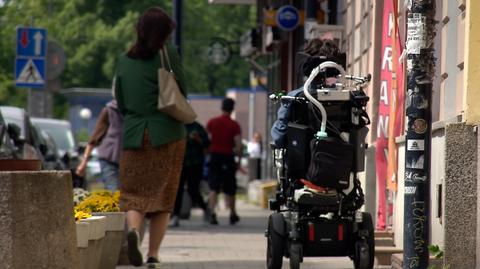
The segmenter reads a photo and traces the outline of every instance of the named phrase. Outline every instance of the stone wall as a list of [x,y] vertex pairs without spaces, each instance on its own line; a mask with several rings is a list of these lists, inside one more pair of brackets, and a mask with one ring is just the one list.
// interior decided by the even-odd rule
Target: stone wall
[[73,213],[72,182],[69,172],[41,171],[36,172],[0,172],[0,254],[1,268],[9,269],[50,268],[57,268],[74,269],[78,268],[78,258],[76,250],[76,240],[75,223]]
[[449,268],[462,269],[469,269],[476,268],[476,238],[477,216],[477,135],[473,127],[462,123],[455,123],[446,125],[445,160],[445,192],[444,237],[445,249],[444,262]]

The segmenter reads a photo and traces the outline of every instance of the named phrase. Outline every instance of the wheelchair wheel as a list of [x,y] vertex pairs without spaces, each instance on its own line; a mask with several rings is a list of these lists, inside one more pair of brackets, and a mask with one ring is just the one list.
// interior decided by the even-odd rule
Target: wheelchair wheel
[[362,222],[359,226],[359,229],[368,231],[365,239],[360,239],[356,242],[355,247],[354,263],[355,269],[372,269],[374,265],[375,247],[374,234],[374,230],[372,218],[370,214],[363,212],[362,215]]
[[278,215],[274,214],[270,216],[268,221],[267,244],[267,269],[281,269],[283,261],[283,257],[285,250],[285,246],[286,244],[284,236],[275,231],[274,226],[278,226],[285,225],[283,218],[284,217],[277,213]]
[[354,265],[355,269],[370,269],[374,267],[369,267],[369,258],[370,254],[369,253],[368,246],[365,240],[360,240],[355,243],[355,248]]
[[290,246],[290,269],[300,269],[300,265],[302,258],[302,247],[301,243],[295,242],[294,243],[292,242]]

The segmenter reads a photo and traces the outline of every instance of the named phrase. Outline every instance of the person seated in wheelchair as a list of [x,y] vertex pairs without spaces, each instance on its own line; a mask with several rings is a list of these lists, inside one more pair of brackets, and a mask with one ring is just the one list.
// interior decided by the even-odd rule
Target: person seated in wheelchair
[[315,39],[308,42],[302,54],[303,58],[299,69],[307,78],[303,87],[293,91],[286,96],[271,95],[270,99],[283,101],[278,111],[278,117],[271,130],[272,139],[274,144],[274,156],[279,185],[275,198],[269,201],[270,210],[275,211],[269,217],[267,232],[267,269],[281,269],[284,256],[290,259],[290,268],[298,269],[304,257],[335,256],[349,256],[353,261],[356,269],[373,269],[375,248],[373,225],[371,214],[359,211],[364,202],[364,196],[357,173],[364,170],[365,139],[368,129],[364,126],[370,123],[365,109],[368,99],[362,88],[371,77],[358,77],[345,74],[345,57],[333,42]]
[[[337,196],[337,190],[353,190],[355,178],[355,172],[363,170],[362,165],[363,157],[359,164],[355,163],[355,159],[359,159],[364,149],[355,146],[369,130],[358,131],[370,121],[364,112],[363,122],[352,128],[351,121],[351,102],[330,102],[326,108],[328,115],[327,137],[318,140],[314,132],[320,129],[321,117],[317,107],[310,102],[305,102],[306,99],[290,99],[282,103],[278,111],[278,117],[271,130],[272,139],[275,147],[286,149],[287,178],[295,179],[294,187],[297,191],[291,193],[298,202],[302,197],[306,199],[307,203],[312,203],[311,198],[316,199],[317,194]],[[331,40],[312,39],[307,43],[304,50],[301,54],[303,58],[299,69],[307,78],[311,74],[313,69],[325,62],[330,61],[345,67],[345,56]],[[327,68],[319,73],[313,80],[309,89],[310,95],[317,96],[317,89],[334,89],[340,72],[334,68]],[[288,96],[304,98],[305,96],[303,87],[289,92]],[[330,202],[335,205],[337,197],[333,197]]]
[[[304,50],[298,53],[301,59],[299,61],[299,71],[306,77],[308,77],[314,68],[324,61],[333,61],[345,66],[345,54],[341,53],[339,49],[333,41],[329,40],[311,39],[305,46]],[[287,144],[287,128],[294,110],[294,102],[282,102],[282,103],[277,113],[277,119],[271,129],[271,137],[276,148],[286,148]],[[337,80],[338,70],[329,70],[329,72],[324,75],[317,76],[312,83],[312,88],[322,87],[335,84]],[[288,93],[288,96],[296,97],[299,96],[303,96],[303,86]],[[300,112],[296,114],[300,116]]]

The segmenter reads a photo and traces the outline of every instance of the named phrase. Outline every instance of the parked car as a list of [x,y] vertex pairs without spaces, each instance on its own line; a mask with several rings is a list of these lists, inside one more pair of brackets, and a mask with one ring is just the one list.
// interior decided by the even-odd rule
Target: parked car
[[46,154],[45,152],[44,159],[45,159],[43,168],[46,170],[64,170],[68,169],[64,161],[58,153],[58,150],[55,142],[49,133],[34,126],[35,131],[39,137],[39,142],[40,140],[41,145],[44,145],[46,149]]
[[20,159],[21,157],[18,153],[15,145],[11,136],[10,137],[10,133],[15,133],[14,129],[16,128],[16,136],[19,136],[19,131],[20,131],[18,126],[11,125],[9,126],[5,121],[0,111],[0,159]]
[[44,156],[46,152],[46,147],[39,140],[38,136],[33,128],[32,124],[28,115],[24,109],[16,107],[6,106],[0,106],[0,110],[8,127],[7,129],[16,147],[16,151],[21,159],[40,159],[44,164]]
[[72,130],[69,122],[65,120],[54,119],[48,118],[32,118],[33,124],[41,130],[45,131],[52,139],[55,143],[57,148],[57,154],[62,160],[64,167],[72,171],[73,186],[76,187],[86,188],[86,182],[83,178],[76,175],[75,170],[79,163],[79,155],[80,157],[79,148],[76,144]]
[[79,153],[76,145],[70,123],[68,121],[64,120],[45,118],[35,118],[35,117],[31,119],[33,124],[40,129],[48,133],[56,144],[58,157],[59,156],[64,159],[66,165],[70,168],[75,168],[78,164]]

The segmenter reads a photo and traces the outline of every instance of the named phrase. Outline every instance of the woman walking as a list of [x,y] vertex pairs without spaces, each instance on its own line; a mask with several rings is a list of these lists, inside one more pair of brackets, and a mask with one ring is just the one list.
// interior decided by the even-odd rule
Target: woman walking
[[183,93],[185,94],[184,79],[179,60],[174,50],[167,49],[165,45],[167,39],[174,29],[176,25],[161,8],[151,7],[144,12],[139,19],[136,26],[137,38],[136,42],[127,53],[120,56],[117,61],[116,71],[115,90],[119,108],[124,117],[123,138],[123,150],[120,163],[121,192],[120,201],[121,210],[127,212],[127,222],[129,229],[127,237],[128,247],[128,255],[131,263],[136,266],[142,266],[143,258],[139,248],[139,237],[138,232],[145,218],[150,218],[150,232],[149,247],[147,255],[147,264],[149,268],[158,268],[160,264],[157,255],[169,221],[169,217],[174,205],[184,156],[186,131],[184,125],[168,115],[161,112],[157,109],[158,92],[158,70],[162,64],[158,53],[163,49],[170,58],[171,68]]

